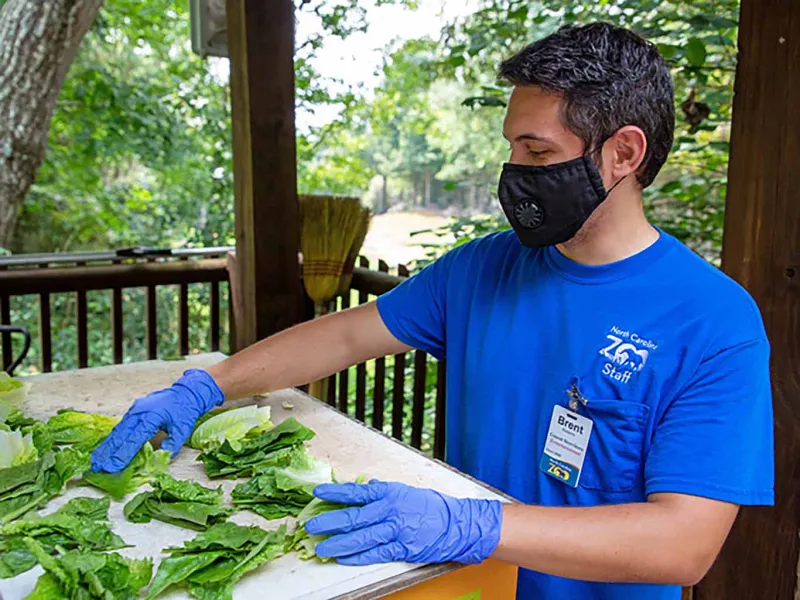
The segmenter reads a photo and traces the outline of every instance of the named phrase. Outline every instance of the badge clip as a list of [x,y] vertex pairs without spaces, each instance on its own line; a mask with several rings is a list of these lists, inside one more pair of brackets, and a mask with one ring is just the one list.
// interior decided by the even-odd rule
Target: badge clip
[[581,393],[576,382],[572,384],[572,387],[567,390],[567,394],[569,398],[569,407],[571,411],[577,412],[580,403],[585,406],[588,405],[588,401]]

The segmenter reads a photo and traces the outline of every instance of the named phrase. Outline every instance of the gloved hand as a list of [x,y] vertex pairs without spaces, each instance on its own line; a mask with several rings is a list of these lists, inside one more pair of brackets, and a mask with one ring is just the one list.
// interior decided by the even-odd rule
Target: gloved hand
[[160,448],[176,453],[191,435],[197,419],[224,401],[224,394],[208,372],[198,369],[189,369],[170,387],[147,395],[136,400],[128,411],[106,439],[92,452],[91,461],[93,471],[117,472],[125,468],[143,445],[160,430],[164,430],[168,435]]
[[452,561],[469,564],[479,563],[491,555],[499,543],[502,519],[502,505],[498,500],[458,499],[431,490],[412,487],[404,484],[373,481],[366,485],[350,483],[342,484],[323,484],[314,489],[314,495],[323,500],[351,505],[363,505],[324,513],[308,521],[304,527],[310,535],[333,535],[316,546],[316,554],[321,557],[335,557],[340,564],[357,566],[388,562],[435,563]]

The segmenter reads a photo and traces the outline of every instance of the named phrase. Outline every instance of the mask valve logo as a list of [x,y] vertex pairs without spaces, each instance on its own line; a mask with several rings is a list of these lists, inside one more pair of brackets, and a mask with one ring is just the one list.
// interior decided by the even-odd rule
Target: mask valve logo
[[518,223],[527,229],[535,229],[541,226],[544,220],[544,213],[538,204],[530,200],[519,202],[514,208],[514,215]]

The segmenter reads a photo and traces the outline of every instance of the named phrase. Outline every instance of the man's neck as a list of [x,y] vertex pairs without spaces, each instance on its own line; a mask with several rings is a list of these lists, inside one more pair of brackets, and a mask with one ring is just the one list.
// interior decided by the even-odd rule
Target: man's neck
[[618,198],[616,202],[600,207],[574,238],[563,244],[557,246],[560,252],[570,259],[578,263],[591,266],[607,264],[619,261],[634,255],[646,249],[658,240],[660,234],[648,221],[642,208],[641,200],[635,201],[631,198]]

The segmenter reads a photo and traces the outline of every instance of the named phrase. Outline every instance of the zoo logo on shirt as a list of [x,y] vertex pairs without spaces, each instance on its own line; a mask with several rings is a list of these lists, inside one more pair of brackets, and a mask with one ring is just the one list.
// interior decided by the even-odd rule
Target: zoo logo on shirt
[[608,343],[598,352],[610,362],[603,365],[602,374],[610,378],[623,383],[628,383],[633,375],[643,369],[649,360],[650,354],[658,348],[657,344],[641,337],[637,333],[622,329],[614,325],[607,336]]

